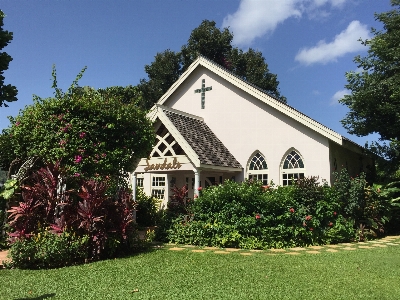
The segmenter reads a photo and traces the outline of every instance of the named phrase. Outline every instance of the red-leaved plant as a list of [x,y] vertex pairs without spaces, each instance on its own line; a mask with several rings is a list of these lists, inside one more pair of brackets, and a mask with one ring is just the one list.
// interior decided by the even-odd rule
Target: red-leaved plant
[[186,214],[188,213],[187,208],[187,200],[188,190],[186,185],[182,186],[184,187],[179,188],[175,186],[171,189],[172,193],[171,197],[170,195],[170,200],[167,207],[170,211],[175,213],[178,214]]
[[[70,232],[78,237],[89,236],[87,252],[89,258],[96,259],[115,253],[118,246],[123,244],[133,231],[133,217],[134,203],[128,190],[121,188],[114,198],[107,194],[109,187],[107,181],[89,180],[82,182],[78,190],[66,190],[66,182],[69,178],[64,175],[58,164],[50,164],[34,173],[21,188],[21,200],[17,206],[11,207],[8,219],[11,230],[9,234],[11,243],[17,239],[28,238],[37,233],[45,231],[60,235],[64,232]],[[109,252],[105,251],[107,245],[112,247]],[[111,242],[107,244],[109,238]]]
[[106,233],[105,219],[107,214],[108,198],[106,195],[107,185],[103,182],[93,180],[89,180],[84,182],[78,195],[82,199],[79,202],[77,211],[79,216],[79,228],[83,230],[83,232],[89,236],[91,243],[91,249],[88,249],[93,256],[98,256],[105,247]]
[[54,164],[49,164],[35,172],[29,177],[25,184],[21,186],[21,200],[18,206],[11,207],[8,211],[9,215],[8,217],[10,226],[13,231],[9,234],[12,239],[15,238],[27,237],[39,230],[39,226],[45,226],[54,222],[55,216],[56,207],[61,204],[62,199],[68,199],[68,192],[64,192],[60,187],[60,182],[63,177],[61,172],[59,163]]

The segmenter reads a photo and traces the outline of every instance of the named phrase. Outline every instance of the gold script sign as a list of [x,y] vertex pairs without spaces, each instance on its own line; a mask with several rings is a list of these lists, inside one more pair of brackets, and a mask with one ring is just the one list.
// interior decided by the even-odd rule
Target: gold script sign
[[145,171],[158,170],[163,170],[178,169],[183,165],[179,162],[178,162],[177,158],[174,158],[172,162],[168,163],[167,162],[167,158],[165,158],[163,162],[163,163],[150,164],[148,159],[146,159],[147,168],[146,166],[144,169]]

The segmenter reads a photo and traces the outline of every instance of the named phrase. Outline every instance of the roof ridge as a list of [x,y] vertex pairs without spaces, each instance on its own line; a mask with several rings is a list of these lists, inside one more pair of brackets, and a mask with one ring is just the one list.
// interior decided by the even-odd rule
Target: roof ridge
[[[240,80],[244,83],[256,89],[276,101],[281,105],[283,105],[297,113],[298,113],[304,116],[318,124],[323,127],[337,134],[343,139],[345,137],[332,129],[305,114],[293,107],[288,104],[283,102],[279,100],[275,97],[271,95],[266,91],[262,89],[254,84],[251,83],[229,70],[215,62],[206,57],[202,55],[199,55],[198,60],[204,60],[218,68],[228,73],[236,78]],[[354,143],[358,145],[358,144],[352,141]]]
[[184,116],[188,117],[202,121],[204,121],[204,118],[199,116],[194,115],[186,112],[169,107],[160,104],[156,104],[156,106],[160,108],[164,111],[168,111],[174,113]]

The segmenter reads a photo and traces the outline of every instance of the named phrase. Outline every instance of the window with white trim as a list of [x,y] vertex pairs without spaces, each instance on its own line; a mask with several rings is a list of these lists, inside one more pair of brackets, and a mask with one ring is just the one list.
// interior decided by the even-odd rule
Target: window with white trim
[[164,200],[165,196],[166,178],[165,176],[153,176],[152,179],[152,193],[151,191],[152,197],[159,199]]
[[293,181],[295,181],[299,179],[303,179],[305,176],[305,169],[303,160],[299,153],[295,150],[291,150],[286,156],[284,159],[282,166],[281,175],[282,173],[282,184],[283,186],[292,185]]
[[142,189],[144,188],[144,175],[141,173],[137,173],[136,176],[136,187]]
[[262,181],[263,185],[268,185],[268,169],[267,164],[265,158],[260,152],[256,152],[249,162],[248,167],[248,179]]

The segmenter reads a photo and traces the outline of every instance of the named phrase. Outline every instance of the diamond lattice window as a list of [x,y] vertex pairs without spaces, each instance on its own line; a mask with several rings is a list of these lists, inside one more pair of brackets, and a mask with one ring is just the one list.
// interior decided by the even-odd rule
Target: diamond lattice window
[[162,124],[156,133],[156,143],[150,155],[150,157],[166,157],[170,156],[183,155],[185,154],[183,150],[176,141],[163,124]]

